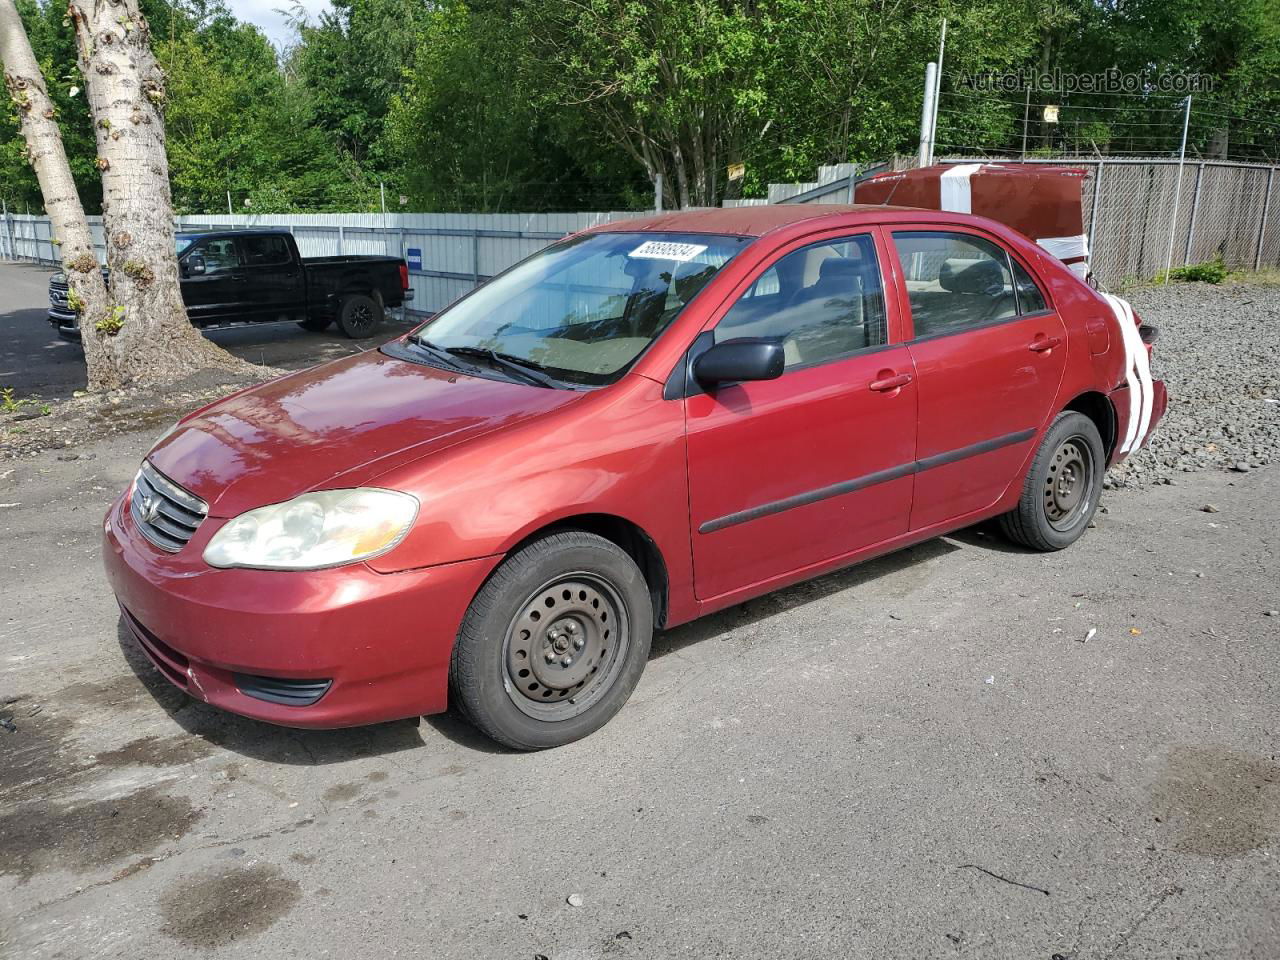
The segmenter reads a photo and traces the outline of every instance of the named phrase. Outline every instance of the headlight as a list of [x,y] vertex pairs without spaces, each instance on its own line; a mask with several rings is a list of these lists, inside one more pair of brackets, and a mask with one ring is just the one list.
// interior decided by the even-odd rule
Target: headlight
[[244,567],[290,570],[307,570],[331,567],[363,560],[389,550],[403,539],[417,515],[418,501],[408,494],[372,488],[307,493],[287,502],[247,511],[218,530],[204,550],[203,561],[214,567]]

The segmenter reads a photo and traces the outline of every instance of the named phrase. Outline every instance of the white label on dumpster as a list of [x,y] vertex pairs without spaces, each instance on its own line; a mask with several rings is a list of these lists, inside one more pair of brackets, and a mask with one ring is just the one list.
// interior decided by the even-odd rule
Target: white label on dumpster
[[701,245],[675,242],[653,241],[646,241],[627,255],[632,258],[665,260],[679,262],[687,262],[693,259],[707,249],[706,245]]

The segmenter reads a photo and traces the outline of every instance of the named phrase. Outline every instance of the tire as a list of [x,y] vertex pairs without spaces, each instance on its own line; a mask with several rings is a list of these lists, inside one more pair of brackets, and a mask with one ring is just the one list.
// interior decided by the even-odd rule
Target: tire
[[333,322],[334,318],[330,316],[308,316],[305,319],[298,321],[298,325],[305,330],[313,332],[322,332],[328,328]]
[[1025,478],[1022,495],[1016,508],[999,518],[1002,530],[1009,539],[1031,549],[1048,552],[1067,548],[1082,535],[1097,509],[1105,466],[1105,451],[1097,428],[1089,418],[1078,412],[1066,411],[1059,414],[1043,438]]
[[450,701],[478,730],[499,743],[518,750],[539,750],[571,743],[599,729],[619,711],[634,690],[648,659],[653,627],[653,608],[647,583],[633,559],[611,541],[582,531],[566,531],[532,542],[507,558],[476,595],[463,620],[450,663]]
[[350,294],[344,298],[339,308],[337,320],[339,328],[347,336],[353,339],[364,339],[374,335],[382,319],[382,312],[375,299],[363,294]]

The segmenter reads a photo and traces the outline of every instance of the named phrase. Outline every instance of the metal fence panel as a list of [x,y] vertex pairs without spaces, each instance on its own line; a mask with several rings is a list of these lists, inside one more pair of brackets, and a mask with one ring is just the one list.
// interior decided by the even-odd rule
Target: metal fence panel
[[[1088,172],[1082,184],[1084,223],[1090,242],[1094,272],[1104,284],[1157,275],[1171,257],[1174,266],[1221,257],[1231,268],[1280,267],[1280,167],[1194,160],[1179,167],[1177,160],[1102,159],[1061,158],[1029,161],[1081,167]],[[421,256],[421,268],[411,269],[412,312],[436,312],[471,288],[563,236],[603,222],[647,216],[647,212],[603,212],[595,213],[483,214],[207,214],[177,217],[178,229],[191,231],[254,228],[290,229],[304,257],[367,254],[407,256],[411,249]],[[47,218],[9,214],[0,232],[7,251],[19,258],[57,264],[59,258]],[[819,188],[808,196],[796,195],[797,202],[842,202],[848,194]],[[89,218],[101,258],[104,250],[100,217]]]
[[[350,255],[387,255],[407,258],[410,249],[420,254],[422,267],[410,270],[410,284],[414,291],[411,313],[434,313],[473,288],[476,283],[498,273],[563,236],[600,223],[646,216],[646,212],[602,212],[567,214],[236,214],[203,214],[176,217],[175,224],[178,231],[197,232],[234,229],[287,229],[292,233],[303,257]],[[47,217],[8,214],[0,228],[5,240],[0,253],[10,252],[8,237],[12,235],[12,256],[56,265],[60,260]],[[91,216],[90,223],[100,261],[105,261],[105,243],[100,218]]]

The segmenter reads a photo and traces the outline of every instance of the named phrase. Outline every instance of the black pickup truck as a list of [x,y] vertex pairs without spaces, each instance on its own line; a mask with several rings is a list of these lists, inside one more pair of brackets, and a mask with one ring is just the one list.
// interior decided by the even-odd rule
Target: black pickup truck
[[[335,321],[343,333],[352,338],[372,337],[388,308],[398,307],[412,299],[405,260],[386,256],[300,257],[293,236],[286,231],[241,230],[216,233],[179,233],[176,240],[182,294],[191,323],[202,328],[233,323],[295,320],[307,330],[322,331]],[[78,315],[69,307],[66,277],[59,272],[50,279],[48,319],[64,339],[79,340]]]

